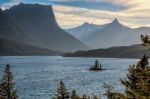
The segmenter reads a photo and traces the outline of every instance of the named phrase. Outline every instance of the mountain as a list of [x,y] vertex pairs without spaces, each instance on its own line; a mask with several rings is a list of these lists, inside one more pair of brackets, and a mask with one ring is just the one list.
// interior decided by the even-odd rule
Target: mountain
[[68,53],[63,56],[65,57],[94,57],[109,58],[140,58],[145,54],[149,56],[147,57],[150,57],[150,53],[149,49],[146,48],[141,45],[134,45],[130,46],[124,46],[112,47],[104,49],[100,49],[85,51],[78,51],[74,53]]
[[24,31],[22,31],[22,29],[9,17],[0,9],[0,56],[11,55],[58,55],[62,54],[60,52],[49,50],[51,49],[40,48],[33,46],[31,46],[35,44],[35,43],[29,36],[28,37]]
[[[51,6],[42,5],[38,4],[25,4],[21,3],[21,4],[14,6],[9,9],[4,11],[4,13],[14,21],[19,27],[23,32],[21,32],[22,38],[20,36],[20,39],[25,38],[25,39],[29,39],[29,38],[35,42],[35,43],[32,44],[32,42],[28,43],[29,46],[30,43],[31,44],[38,47],[55,50],[70,52],[80,50],[86,50],[90,48],[78,40],[74,37],[69,34],[59,27],[57,23],[54,15],[53,10]],[[23,36],[26,35],[26,37]],[[27,44],[27,42],[25,42],[26,44]],[[18,40],[17,38],[16,40]],[[15,41],[14,39],[13,41]],[[22,42],[21,40],[20,42]]]
[[92,33],[93,34],[84,39],[84,43],[85,41],[89,46],[90,44],[92,48],[105,48],[113,46],[127,45],[139,43],[137,41],[140,37],[141,36],[137,37],[137,36],[131,28],[127,27],[122,24],[116,19],[114,21],[104,26],[103,29],[99,30],[96,31]]
[[89,36],[90,34],[91,36],[91,33],[95,31],[103,28],[105,26],[103,25],[97,25],[90,23],[86,22],[84,23],[80,26],[69,29],[66,30],[66,31],[75,37],[79,39],[83,39]]
[[[126,46],[139,43],[141,42],[140,39],[140,35],[142,34],[146,34],[150,33],[150,27],[142,27],[136,28],[134,29],[124,25],[117,20],[119,19],[115,19],[110,23],[102,25],[100,25],[100,28],[91,30],[91,32],[87,32],[87,33],[81,31],[77,31],[77,33],[74,32],[76,31],[71,31],[70,29],[70,33],[73,35],[80,34],[82,34],[81,38],[77,36],[76,36],[79,40],[83,42],[89,46],[94,49],[101,48],[105,48],[115,46]],[[82,27],[82,30],[85,30],[86,32],[86,28]],[[82,38],[83,37],[85,38]]]
[[24,45],[20,43],[12,42],[14,41],[7,40],[3,38],[0,38],[0,56],[13,56],[28,55],[61,55],[62,53],[55,51],[54,51],[47,49],[37,47],[29,45]]
[[22,32],[22,29],[9,17],[0,9],[0,37],[3,38],[8,39],[6,40],[11,40],[16,42],[20,42],[21,40],[21,43],[26,44],[32,43],[31,44],[34,42],[30,37],[29,38],[23,30]]
[[150,27],[143,26],[143,27],[136,28],[133,30],[137,33],[144,34],[142,33],[149,35],[150,33]]

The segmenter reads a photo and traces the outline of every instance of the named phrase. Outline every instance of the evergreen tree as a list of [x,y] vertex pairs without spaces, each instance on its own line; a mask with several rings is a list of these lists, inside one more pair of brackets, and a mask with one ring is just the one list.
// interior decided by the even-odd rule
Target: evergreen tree
[[127,77],[123,79],[121,79],[121,82],[125,88],[125,94],[119,93],[120,92],[115,92],[115,91],[108,87],[105,95],[109,98],[107,99],[150,99],[150,67],[148,62],[148,58],[144,55],[139,62],[135,65],[130,66],[129,70],[128,71]]
[[5,68],[3,76],[0,82],[0,99],[17,99],[17,95],[15,89],[14,91],[14,86],[13,77],[10,67],[10,65],[6,65],[6,68]]
[[83,95],[81,99],[90,99],[90,97],[84,94]]
[[93,99],[101,99],[96,95],[94,95]]
[[63,81],[62,82],[61,80],[60,85],[57,90],[57,95],[52,99],[69,99],[69,92],[68,92],[66,87]]
[[125,93],[127,98],[130,99],[150,99],[150,67],[147,65],[149,64],[146,55],[144,55],[142,59],[138,62],[138,64],[131,66],[130,65],[129,72],[127,75],[127,78],[122,80],[121,79],[121,83],[125,86]]
[[71,99],[79,99],[81,98],[77,95],[76,90],[73,90],[71,94]]
[[104,84],[104,88],[106,89],[106,93],[103,95],[107,96],[108,99],[126,99],[124,95],[120,93],[114,91],[114,87],[113,86],[108,84]]
[[144,68],[148,68],[149,62],[148,63],[148,58],[145,54],[142,59],[141,57],[141,61],[138,62],[137,67],[144,69]]
[[147,35],[143,36],[145,35],[141,35],[141,37],[142,45],[146,47],[150,47],[150,37]]

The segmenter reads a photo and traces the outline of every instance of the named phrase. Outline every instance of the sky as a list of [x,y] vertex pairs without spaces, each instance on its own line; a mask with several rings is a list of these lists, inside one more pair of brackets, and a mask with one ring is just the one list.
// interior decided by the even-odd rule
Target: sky
[[0,0],[0,7],[3,9],[7,9],[12,6],[21,3],[39,3],[45,5],[52,5],[54,10],[56,19],[59,25],[63,28],[70,28],[78,26],[84,23],[85,22],[87,22],[95,24],[103,24],[111,22],[112,20],[116,18],[122,23],[133,28],[139,27],[142,26],[150,26],[150,0]]

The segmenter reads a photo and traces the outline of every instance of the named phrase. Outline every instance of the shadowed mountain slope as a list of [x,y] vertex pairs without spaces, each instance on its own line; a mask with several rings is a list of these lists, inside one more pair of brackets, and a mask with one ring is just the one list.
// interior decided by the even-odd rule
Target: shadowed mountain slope
[[12,56],[17,56],[24,55],[22,56],[27,55],[61,55],[62,53],[55,51],[54,51],[47,49],[37,47],[29,45],[25,45],[18,43],[8,40],[4,39],[5,38],[0,38],[0,56],[9,56],[14,55]]
[[35,4],[19,4],[19,5],[11,7],[10,9],[4,11],[6,15],[7,15],[12,18],[15,23],[20,27],[21,27],[24,32],[22,35],[28,35],[32,40],[36,42],[35,46],[37,46],[50,49],[64,51],[72,51],[81,50],[85,50],[89,49],[86,45],[81,42],[66,32],[59,27],[55,19],[55,18],[52,7],[50,6]]

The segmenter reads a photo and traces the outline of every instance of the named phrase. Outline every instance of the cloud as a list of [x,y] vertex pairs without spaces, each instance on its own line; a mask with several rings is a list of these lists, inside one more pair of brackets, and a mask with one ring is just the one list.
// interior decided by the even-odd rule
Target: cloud
[[75,27],[84,23],[85,22],[93,23],[94,22],[96,24],[100,24],[105,23],[103,24],[110,22],[110,19],[100,19],[92,17],[87,17],[71,14],[57,13],[55,13],[56,18],[59,25],[63,28],[70,28]]
[[[0,3],[1,7],[2,5],[6,6],[4,5],[8,5],[10,4],[11,6],[14,2],[14,4],[22,2],[27,3],[35,3],[50,4],[54,3],[55,5],[55,3],[60,5],[75,6],[81,8],[95,9],[100,10],[110,10],[115,11],[132,9],[150,9],[149,4],[150,4],[150,0],[1,0]],[[7,2],[8,4],[6,4]]]
[[15,5],[19,4],[20,3],[14,0],[4,0],[6,1],[0,4],[0,8],[3,10],[7,9]]
[[90,1],[88,2],[84,0],[83,1],[79,0],[75,0],[77,1],[67,1],[69,2],[65,1],[50,1],[54,4],[59,5],[69,6],[74,7],[84,8],[91,9],[100,10],[115,11],[119,11],[124,10],[129,8],[127,6],[117,5],[110,2],[96,2]]
[[129,10],[122,11],[116,12],[111,11],[95,10],[83,8],[71,7],[61,6],[56,5],[54,6],[53,6],[56,17],[57,20],[61,27],[67,27],[67,23],[69,28],[69,26],[76,26],[82,24],[84,22],[88,22],[98,24],[102,24],[110,22],[115,18],[117,18],[126,25],[133,27],[144,26],[149,26],[150,24],[150,18],[149,20],[150,15],[150,11],[148,10],[142,10],[142,14],[138,11],[140,10],[135,10],[135,8],[133,8]]
[[49,4],[56,4],[68,6],[72,6],[82,8],[95,9],[106,10],[115,11],[119,11],[127,8],[126,6],[120,5],[113,2],[110,2],[110,0],[91,0],[93,1],[89,0],[2,0],[6,2],[4,3],[5,2],[0,3],[3,5],[1,6],[6,6],[6,4],[8,8],[9,7],[8,5],[12,6],[14,4],[23,2],[24,3],[34,3]]

